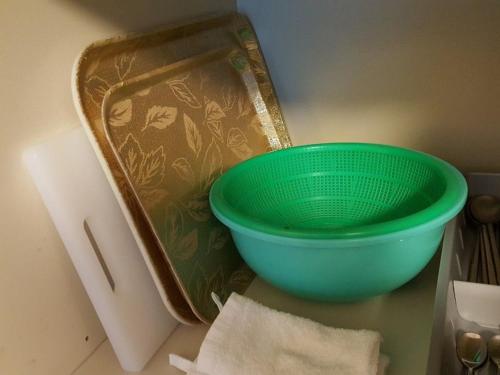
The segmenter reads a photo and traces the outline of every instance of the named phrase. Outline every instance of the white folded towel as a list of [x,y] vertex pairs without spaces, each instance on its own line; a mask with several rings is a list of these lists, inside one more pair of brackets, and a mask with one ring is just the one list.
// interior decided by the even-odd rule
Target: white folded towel
[[313,321],[273,310],[237,294],[232,293],[208,332],[201,346],[196,362],[188,361],[174,354],[170,354],[170,364],[192,375],[289,375],[293,374],[322,375],[372,375],[383,374],[388,363],[387,358],[379,353],[381,334],[366,330],[352,330],[327,327]]

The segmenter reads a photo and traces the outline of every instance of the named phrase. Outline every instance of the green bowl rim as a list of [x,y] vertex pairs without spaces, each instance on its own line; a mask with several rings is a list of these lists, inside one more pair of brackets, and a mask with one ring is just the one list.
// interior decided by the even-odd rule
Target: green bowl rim
[[[389,145],[366,143],[324,143],[310,145],[296,146],[260,155],[242,162],[231,168],[214,182],[210,191],[210,203],[212,210],[217,218],[231,229],[259,236],[308,240],[313,239],[331,240],[336,239],[360,239],[391,235],[397,233],[439,226],[443,225],[451,219],[463,208],[467,195],[467,186],[464,176],[452,165],[434,156],[418,151]],[[389,221],[339,230],[323,229],[291,230],[283,228],[261,221],[257,221],[253,218],[238,211],[228,204],[222,193],[225,187],[238,173],[264,162],[299,152],[310,152],[315,150],[328,149],[358,150],[380,152],[409,157],[427,164],[443,175],[446,183],[446,189],[442,196],[435,202],[426,208],[405,217]]]

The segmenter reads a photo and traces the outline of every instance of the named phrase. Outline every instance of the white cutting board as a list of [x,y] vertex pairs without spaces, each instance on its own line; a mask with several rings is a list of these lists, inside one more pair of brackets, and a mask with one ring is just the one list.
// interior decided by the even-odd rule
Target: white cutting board
[[90,144],[82,128],[78,128],[55,137],[48,142],[27,150],[24,155],[25,162],[45,203],[94,307],[122,367],[129,371],[141,371],[147,362],[178,324],[166,309],[159,295],[131,232]]

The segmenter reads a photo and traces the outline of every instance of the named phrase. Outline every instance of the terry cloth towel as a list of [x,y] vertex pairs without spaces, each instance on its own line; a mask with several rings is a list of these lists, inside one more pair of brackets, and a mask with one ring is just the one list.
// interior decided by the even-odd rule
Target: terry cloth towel
[[352,330],[327,327],[313,321],[286,313],[276,311],[237,294],[232,293],[208,332],[201,346],[197,360],[192,362],[174,354],[170,354],[170,364],[184,371],[190,375],[288,375],[292,374],[323,375],[372,375],[383,374],[388,361],[386,357],[380,355],[379,350],[382,336],[376,332],[365,330]]

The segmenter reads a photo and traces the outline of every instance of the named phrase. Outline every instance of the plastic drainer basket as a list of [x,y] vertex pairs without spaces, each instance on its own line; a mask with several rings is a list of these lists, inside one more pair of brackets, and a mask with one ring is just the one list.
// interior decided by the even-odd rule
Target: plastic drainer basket
[[[218,179],[212,187],[210,201],[215,215],[230,228],[241,254],[256,272],[273,283],[298,294],[319,299],[353,298],[383,292],[400,285],[420,271],[434,253],[440,241],[445,224],[462,209],[466,196],[466,183],[460,172],[446,162],[426,154],[402,148],[370,144],[323,144],[295,147],[263,155],[244,162],[231,169]],[[385,266],[378,270],[366,268],[371,273],[384,271],[386,280],[392,279],[391,274],[396,274],[393,282],[372,285],[367,292],[360,282],[326,275],[334,270],[332,265],[342,265],[356,274],[356,268],[362,270],[369,254],[372,262],[374,258],[387,257]],[[361,255],[383,241],[386,248],[393,249],[402,242],[426,233],[430,236],[427,241],[421,237],[422,249],[416,248],[408,257],[406,266],[399,261],[400,254],[394,258],[388,250]],[[294,256],[304,261],[304,268],[296,264],[291,268],[300,275],[274,276],[287,271],[286,263],[293,263]],[[336,283],[319,288],[308,282],[307,273],[326,273],[315,284]],[[275,264],[270,276],[267,271],[276,253],[286,258]],[[391,267],[402,267],[404,275],[399,275],[401,271],[391,271]],[[322,271],[321,262],[325,262],[329,268]],[[293,286],[286,280],[296,278]],[[376,276],[369,278],[373,283],[377,280]],[[311,248],[324,250],[312,252]]]

